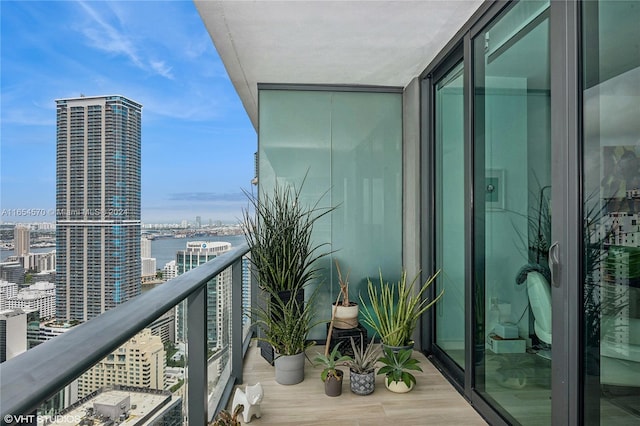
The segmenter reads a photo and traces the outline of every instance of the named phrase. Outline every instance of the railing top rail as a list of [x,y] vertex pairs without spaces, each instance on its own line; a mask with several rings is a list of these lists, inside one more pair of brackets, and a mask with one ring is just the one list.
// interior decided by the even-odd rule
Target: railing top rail
[[30,414],[42,403],[155,320],[237,261],[249,251],[247,244],[243,244],[208,262],[106,312],[101,315],[75,327],[55,338],[39,345],[0,365],[0,405],[3,420],[7,415]]

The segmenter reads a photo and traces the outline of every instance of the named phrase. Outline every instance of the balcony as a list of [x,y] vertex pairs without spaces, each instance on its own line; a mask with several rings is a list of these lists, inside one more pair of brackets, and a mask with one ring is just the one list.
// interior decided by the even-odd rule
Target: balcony
[[[101,315],[0,365],[0,405],[2,409],[2,424],[25,424],[25,419],[32,419],[42,404],[102,359],[183,300],[187,300],[187,364],[184,386],[174,393],[171,407],[175,407],[177,398],[183,398],[183,424],[202,425],[218,411],[228,405],[235,385],[262,383],[265,394],[262,404],[262,418],[252,420],[257,424],[299,425],[303,422],[310,425],[326,424],[330,420],[332,425],[385,424],[421,424],[428,418],[430,423],[459,425],[487,424],[422,354],[416,352],[424,372],[416,374],[418,385],[411,393],[402,395],[389,392],[385,389],[381,377],[377,377],[377,390],[371,395],[363,397],[350,393],[347,378],[343,387],[343,395],[332,399],[324,395],[323,384],[319,378],[320,368],[306,364],[304,382],[294,386],[283,386],[275,383],[273,368],[260,357],[249,328],[244,324],[242,262],[249,249],[245,244],[219,257]],[[207,347],[207,325],[206,321],[207,285],[230,266],[231,270],[231,334],[219,345],[223,347],[212,354]],[[311,347],[310,357],[323,348]],[[255,303],[255,292],[251,292],[251,303]],[[82,406],[83,400],[76,402],[76,409]]]

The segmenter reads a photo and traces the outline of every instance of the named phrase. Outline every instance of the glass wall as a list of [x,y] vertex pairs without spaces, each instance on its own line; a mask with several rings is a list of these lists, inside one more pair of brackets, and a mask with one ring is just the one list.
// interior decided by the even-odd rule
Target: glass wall
[[584,248],[583,255],[584,351],[584,417],[587,424],[625,425],[638,424],[640,420],[640,43],[640,3],[627,1],[592,1],[583,3],[582,17],[583,57],[582,83],[583,91],[583,198]]
[[[334,260],[338,259],[343,275],[349,270],[350,298],[357,302],[359,294],[366,295],[367,278],[376,279],[380,270],[388,281],[399,278],[402,266],[402,94],[398,92],[389,93],[311,90],[274,90],[262,88],[259,92],[259,185],[262,191],[272,187],[276,182],[299,185],[307,175],[302,194],[305,202],[314,203],[320,199],[320,206],[337,206],[336,210],[317,225],[314,231],[316,241],[331,243],[326,249],[334,251],[332,257],[324,259],[323,267],[325,274],[318,300],[319,319],[330,319],[331,303],[335,302],[339,288]],[[327,329],[322,326],[313,331],[312,338],[325,338]]]
[[547,259],[551,230],[550,197],[551,173],[549,31],[549,1],[527,1],[515,3],[473,39],[474,121],[474,297],[476,301],[475,342],[484,346],[484,353],[476,356],[475,377],[476,390],[511,423],[547,425],[551,423],[551,364],[552,360],[551,297]]
[[435,108],[436,204],[436,225],[435,229],[436,241],[436,270],[440,270],[436,285],[438,295],[442,289],[446,289],[442,298],[435,307],[436,344],[463,369],[465,365],[465,317],[464,308],[465,296],[464,181],[465,174],[464,161],[464,117],[463,64],[459,63],[435,85]]

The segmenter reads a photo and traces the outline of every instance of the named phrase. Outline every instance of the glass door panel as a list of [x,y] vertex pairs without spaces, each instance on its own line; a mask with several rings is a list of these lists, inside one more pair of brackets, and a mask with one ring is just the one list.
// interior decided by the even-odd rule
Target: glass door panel
[[583,4],[583,116],[583,191],[584,230],[583,266],[584,378],[584,418],[586,424],[626,425],[640,424],[640,44],[640,3],[625,1],[596,1]]
[[473,40],[474,118],[474,272],[475,328],[474,339],[479,351],[476,356],[475,389],[512,424],[547,425],[551,423],[551,378],[552,348],[550,275],[547,259],[551,235],[551,150],[550,117],[549,18],[549,1],[527,1],[514,4]]
[[465,281],[464,198],[464,121],[463,64],[459,63],[435,85],[436,199],[436,270],[440,270],[436,285],[436,294],[440,293],[441,289],[446,289],[443,297],[436,306],[436,344],[457,364],[464,369],[465,365],[465,318],[464,309]]

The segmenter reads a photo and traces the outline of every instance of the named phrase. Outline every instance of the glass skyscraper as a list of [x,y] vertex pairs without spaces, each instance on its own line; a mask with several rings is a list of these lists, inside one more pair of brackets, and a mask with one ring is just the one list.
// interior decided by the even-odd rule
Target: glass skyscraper
[[56,161],[56,223],[57,257],[56,268],[57,318],[67,320],[86,321],[127,300],[140,294],[140,212],[141,158],[141,105],[119,95],[109,96],[83,97],[57,100]]

